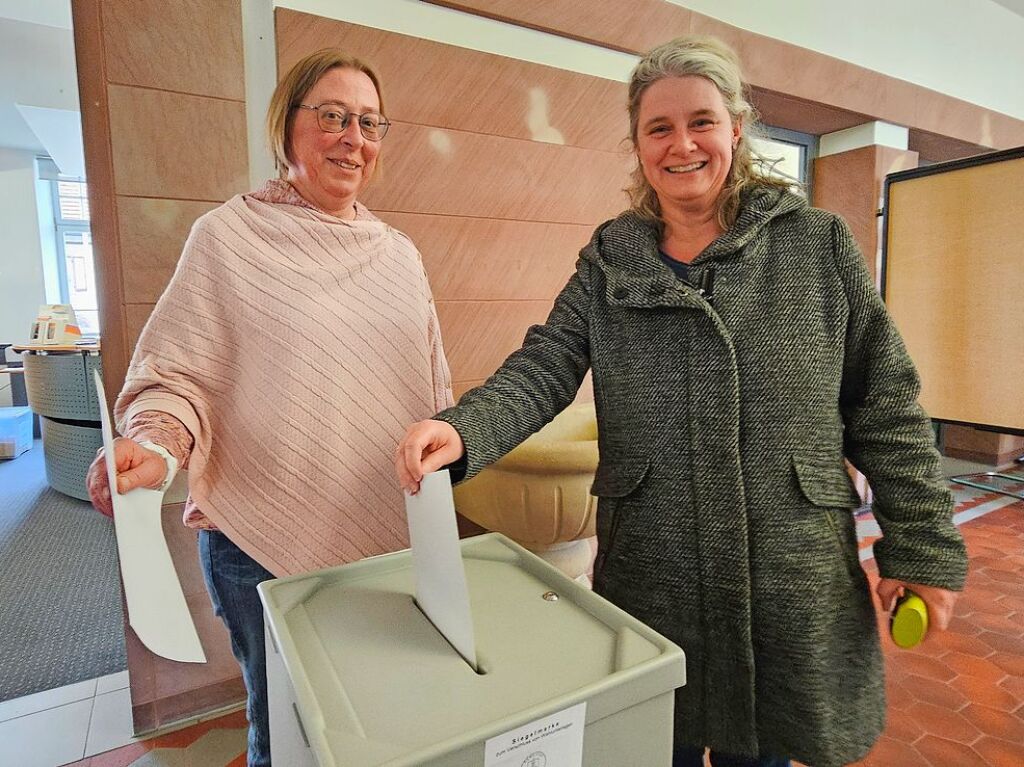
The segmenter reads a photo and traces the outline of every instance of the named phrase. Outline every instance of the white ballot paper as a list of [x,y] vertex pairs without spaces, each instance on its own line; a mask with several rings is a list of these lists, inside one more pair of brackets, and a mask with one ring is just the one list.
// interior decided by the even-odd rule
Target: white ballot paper
[[586,703],[581,703],[572,707],[534,721],[486,741],[484,767],[582,767],[583,740],[586,714]]
[[100,373],[95,372],[95,382],[99,403],[104,448],[112,499],[117,545],[129,623],[145,646],[157,655],[181,662],[206,663],[206,658],[183,594],[164,536],[161,524],[161,508],[163,492],[139,487],[122,495],[116,491],[116,469],[112,460],[114,437]]
[[469,601],[469,596],[458,536],[451,482],[448,470],[442,470],[424,476],[417,495],[405,494],[405,498],[416,587],[416,602],[424,614],[463,658],[477,671],[477,663],[474,633]]

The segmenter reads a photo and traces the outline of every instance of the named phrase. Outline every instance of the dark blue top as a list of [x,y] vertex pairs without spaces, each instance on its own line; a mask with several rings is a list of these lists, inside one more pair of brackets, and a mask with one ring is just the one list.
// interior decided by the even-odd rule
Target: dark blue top
[[659,249],[659,255],[664,263],[672,270],[679,279],[685,282],[689,282],[690,266],[671,257],[663,251]]

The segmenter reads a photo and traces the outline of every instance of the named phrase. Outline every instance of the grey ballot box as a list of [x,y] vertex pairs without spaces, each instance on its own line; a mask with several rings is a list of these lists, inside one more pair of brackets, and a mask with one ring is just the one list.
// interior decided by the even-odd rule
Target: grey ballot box
[[[268,581],[259,585],[267,624],[267,664],[273,763],[292,767],[350,767],[426,765],[433,767],[484,767],[486,740],[586,702],[582,765],[586,767],[670,767],[675,689],[685,683],[684,651],[665,638],[500,534],[492,533],[461,541],[478,654],[479,674],[447,642],[416,606],[411,552],[407,550],[309,574]],[[535,755],[524,752],[508,764],[541,764]],[[564,767],[550,760],[545,767]]]

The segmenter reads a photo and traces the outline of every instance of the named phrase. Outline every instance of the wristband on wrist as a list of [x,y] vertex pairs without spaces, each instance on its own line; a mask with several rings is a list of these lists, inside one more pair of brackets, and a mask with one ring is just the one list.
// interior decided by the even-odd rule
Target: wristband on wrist
[[144,448],[160,455],[165,460],[167,467],[167,473],[161,485],[156,489],[160,492],[165,492],[173,481],[178,469],[178,461],[166,448],[162,446],[149,441],[143,441],[138,444]]

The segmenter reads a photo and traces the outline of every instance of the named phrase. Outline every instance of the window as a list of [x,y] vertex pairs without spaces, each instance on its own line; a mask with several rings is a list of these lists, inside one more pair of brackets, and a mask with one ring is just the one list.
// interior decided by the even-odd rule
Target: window
[[59,208],[58,219],[70,222],[75,221],[89,223],[89,211],[86,185],[84,181],[59,180],[55,182],[57,187]]
[[87,189],[85,180],[57,176],[49,179],[53,201],[53,215],[56,238],[56,250],[57,272],[61,302],[73,305],[83,335],[99,335],[100,329]]
[[812,174],[811,169],[812,163],[817,154],[817,146],[818,140],[816,136],[783,129],[764,126],[764,132],[768,135],[763,139],[753,139],[752,144],[756,152],[761,155],[771,175],[799,183],[798,193],[810,199]]

